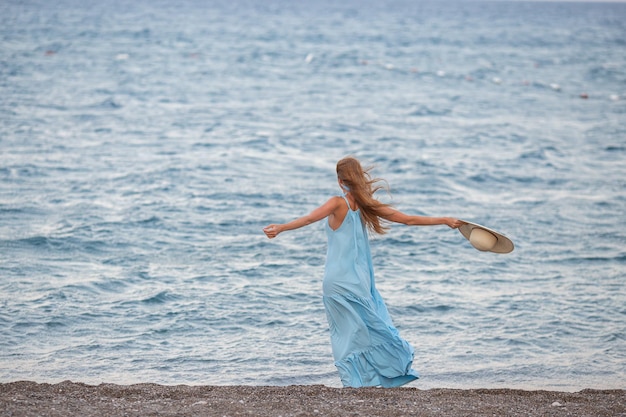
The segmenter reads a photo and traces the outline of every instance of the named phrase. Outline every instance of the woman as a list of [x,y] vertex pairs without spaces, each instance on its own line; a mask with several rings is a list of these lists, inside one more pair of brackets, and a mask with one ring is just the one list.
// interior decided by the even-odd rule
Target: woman
[[344,387],[359,387],[372,386],[397,387],[418,379],[418,374],[411,368],[414,354],[412,346],[401,337],[392,322],[384,302],[375,287],[372,259],[368,240],[367,231],[379,234],[385,233],[387,228],[381,221],[386,221],[419,226],[445,224],[452,228],[458,228],[464,222],[448,217],[411,216],[398,211],[374,198],[374,193],[384,187],[376,185],[380,180],[369,176],[370,168],[364,170],[357,159],[348,156],[337,163],[338,184],[344,191],[343,195],[330,198],[326,203],[304,216],[285,224],[272,224],[263,229],[268,238],[274,238],[282,232],[299,228],[327,218],[326,228],[328,239],[327,257],[323,285],[323,299],[329,325],[334,359]]

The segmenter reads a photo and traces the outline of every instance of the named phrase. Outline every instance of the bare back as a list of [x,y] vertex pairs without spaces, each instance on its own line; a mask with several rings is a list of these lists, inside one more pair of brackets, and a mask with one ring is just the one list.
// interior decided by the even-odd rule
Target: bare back
[[329,227],[333,230],[337,230],[343,222],[347,214],[349,209],[353,211],[359,210],[356,203],[350,193],[347,193],[345,196],[349,203],[349,207],[343,197],[338,196],[333,198],[337,200],[337,207],[329,217],[328,222]]

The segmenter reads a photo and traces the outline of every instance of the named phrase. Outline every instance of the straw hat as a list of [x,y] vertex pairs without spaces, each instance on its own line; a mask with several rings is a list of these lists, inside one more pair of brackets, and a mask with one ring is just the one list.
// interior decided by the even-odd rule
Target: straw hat
[[510,239],[500,233],[478,224],[461,220],[466,223],[459,227],[460,232],[477,250],[484,251],[488,251],[496,253],[508,253],[513,251],[514,245]]

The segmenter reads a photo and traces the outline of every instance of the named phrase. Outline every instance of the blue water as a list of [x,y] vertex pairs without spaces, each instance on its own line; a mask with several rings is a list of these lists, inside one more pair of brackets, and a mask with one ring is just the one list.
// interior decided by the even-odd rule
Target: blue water
[[375,173],[390,182],[391,194],[379,197],[408,213],[454,216],[483,224],[511,236],[517,248],[508,256],[477,252],[454,229],[397,227],[372,242],[378,286],[403,337],[415,345],[419,387],[503,387],[537,389],[625,388],[626,356],[626,4],[453,1],[179,1],[11,0],[0,5],[0,382],[13,380],[232,385],[340,384],[334,368],[320,291],[326,240],[321,223],[267,241],[262,226],[299,217],[339,192],[334,173],[335,161],[350,153],[378,167]]

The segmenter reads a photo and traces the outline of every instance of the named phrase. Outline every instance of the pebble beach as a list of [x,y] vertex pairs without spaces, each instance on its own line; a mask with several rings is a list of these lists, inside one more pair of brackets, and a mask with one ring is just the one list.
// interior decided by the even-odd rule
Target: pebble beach
[[334,388],[321,385],[265,386],[192,386],[185,385],[169,386],[154,384],[117,385],[111,384],[89,385],[67,381],[55,384],[44,384],[27,381],[0,384],[0,416],[80,416],[85,417],[108,416],[319,416],[593,416],[626,416],[626,390],[583,390],[578,392],[532,391],[505,389],[436,389],[422,390],[415,388],[383,389],[379,388],[351,389]]

